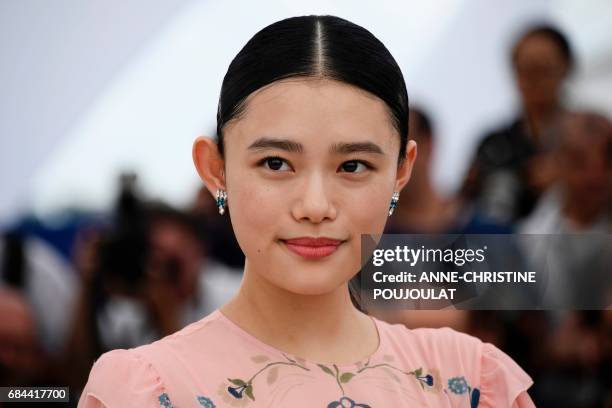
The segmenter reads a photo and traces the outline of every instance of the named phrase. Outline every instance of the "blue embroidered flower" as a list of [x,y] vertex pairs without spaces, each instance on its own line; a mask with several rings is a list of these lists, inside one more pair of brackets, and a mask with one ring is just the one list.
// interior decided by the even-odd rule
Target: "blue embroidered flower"
[[227,389],[228,393],[232,395],[235,399],[242,399],[244,393],[246,392],[247,396],[251,397],[253,399],[250,394],[252,394],[252,386],[245,381],[239,378],[233,378],[235,379],[228,378],[227,380],[235,386],[228,386]]
[[434,379],[432,375],[428,374],[425,376],[417,376],[416,378],[423,383],[430,387],[434,385]]
[[230,386],[227,388],[227,390],[230,394],[236,398],[240,399],[244,395],[242,395],[246,388],[246,385],[241,385],[243,386],[238,386],[234,387]]
[[167,393],[163,393],[158,397],[161,406],[162,406],[165,408],[173,408],[173,406],[171,402]]
[[334,401],[328,404],[327,408],[371,408],[369,405],[356,403],[351,399],[347,397],[343,397],[338,400],[339,401]]
[[448,382],[448,386],[450,390],[450,391],[456,394],[463,394],[469,391],[469,386],[466,380],[463,376],[460,377],[454,377],[449,379]]
[[206,397],[202,396],[198,396],[197,399],[201,406],[207,408],[214,408],[216,407],[212,400]]

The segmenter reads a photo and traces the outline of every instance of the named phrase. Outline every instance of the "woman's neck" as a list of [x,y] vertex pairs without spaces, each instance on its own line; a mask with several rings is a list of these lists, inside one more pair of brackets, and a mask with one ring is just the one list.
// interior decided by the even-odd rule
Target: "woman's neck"
[[247,260],[243,281],[239,293],[221,309],[225,316],[242,328],[263,342],[275,348],[311,361],[344,363],[348,364],[366,358],[378,348],[379,341],[377,331],[370,318],[356,309],[351,302],[347,286],[343,285],[332,292],[321,295],[299,295],[275,286],[256,272],[249,269]]

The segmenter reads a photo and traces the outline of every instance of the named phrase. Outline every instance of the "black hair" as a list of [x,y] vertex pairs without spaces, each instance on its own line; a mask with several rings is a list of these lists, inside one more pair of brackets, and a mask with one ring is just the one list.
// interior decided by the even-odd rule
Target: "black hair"
[[233,59],[223,80],[217,112],[217,137],[220,155],[224,155],[224,141],[223,128],[229,121],[239,118],[244,111],[246,98],[255,91],[278,80],[294,77],[308,77],[332,79],[355,86],[380,98],[387,106],[394,126],[401,138],[398,167],[403,161],[408,139],[408,98],[404,78],[398,65],[388,50],[372,33],[360,26],[338,17],[311,15],[284,19],[267,26],[253,36]]
[[519,46],[526,38],[538,35],[544,35],[553,41],[558,48],[567,66],[569,73],[574,67],[575,63],[575,59],[571,44],[566,35],[558,28],[548,23],[543,23],[532,26],[523,32],[514,43],[511,54],[512,62],[515,62]]

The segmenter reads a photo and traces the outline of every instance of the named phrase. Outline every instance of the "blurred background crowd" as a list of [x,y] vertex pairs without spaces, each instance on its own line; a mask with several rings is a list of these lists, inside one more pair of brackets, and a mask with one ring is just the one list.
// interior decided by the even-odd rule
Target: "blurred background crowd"
[[[228,216],[218,216],[213,197],[203,188],[192,183],[180,203],[146,184],[148,175],[130,162],[116,168],[104,188],[110,199],[86,198],[63,189],[61,205],[48,206],[54,210],[38,211],[39,203],[4,199],[0,227],[0,386],[53,385],[70,387],[74,406],[94,360],[103,352],[116,348],[129,348],[161,338],[202,317],[229,300],[240,284],[244,257],[234,237]],[[572,104],[566,92],[567,83],[580,74],[580,52],[570,34],[559,24],[524,18],[512,21],[511,40],[505,45],[503,62],[510,73],[507,84],[517,98],[505,108],[513,115],[487,121],[462,149],[445,153],[447,157],[462,155],[466,165],[453,168],[457,181],[454,188],[441,188],[435,159],[451,125],[439,126],[441,114],[433,97],[420,99],[411,95],[411,75],[406,75],[411,98],[410,137],[418,143],[418,156],[411,181],[401,193],[399,205],[386,228],[387,233],[546,234],[587,234],[610,237],[612,210],[612,103]],[[450,326],[495,344],[516,360],[535,380],[530,393],[538,407],[612,407],[612,310],[575,311],[373,311],[378,317],[412,327]],[[17,189],[18,177],[10,176],[17,149],[2,149],[4,193]],[[8,133],[4,126],[1,146],[10,147],[19,143],[19,134]],[[75,166],[67,172],[76,179],[86,177],[91,168]],[[81,151],[86,161],[96,161],[103,151]],[[470,95],[454,98],[450,87],[444,96],[470,105]],[[612,48],[608,48],[606,69],[612,74]],[[573,254],[588,256],[589,248],[570,248]],[[490,25],[477,13],[471,17],[474,24]],[[162,157],[164,148],[152,148],[151,157]],[[4,11],[24,14],[24,10],[3,5]],[[370,27],[340,10],[337,14]],[[230,59],[209,62],[224,67]],[[491,11],[488,4],[470,8]],[[191,166],[189,153],[185,153],[182,160]],[[264,25],[276,19],[269,16],[261,20]],[[494,91],[486,99],[497,104]],[[181,24],[187,24],[185,13],[180,16]],[[497,64],[482,64],[483,71]],[[611,8],[601,7],[612,18]],[[550,7],[564,3],[544,2]],[[183,136],[192,140],[196,133]],[[129,126],[129,132],[142,132]]]

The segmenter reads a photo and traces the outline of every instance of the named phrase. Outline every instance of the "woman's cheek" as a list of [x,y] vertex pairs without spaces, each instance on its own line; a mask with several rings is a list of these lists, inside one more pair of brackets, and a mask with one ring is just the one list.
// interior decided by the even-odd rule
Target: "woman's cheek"
[[384,188],[384,183],[373,183],[359,192],[359,196],[346,203],[345,207],[345,211],[351,211],[347,215],[350,220],[353,230],[352,232],[360,239],[360,234],[378,234],[382,233],[386,223],[392,192],[389,192],[389,188]]
[[[231,211],[236,237],[247,257],[253,258],[265,250],[265,246],[278,237],[275,235],[277,234],[275,222],[279,217],[281,210],[278,206],[281,201],[277,199],[274,199],[272,190],[266,187],[242,188],[238,191],[233,192],[234,205],[231,207]],[[254,184],[246,183],[243,184],[249,186]]]

